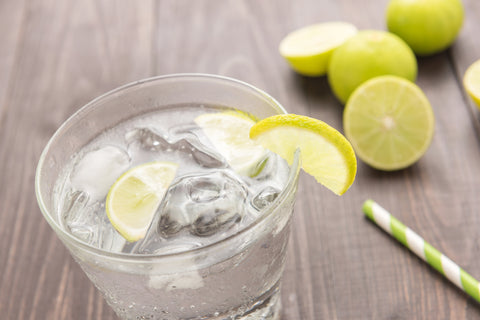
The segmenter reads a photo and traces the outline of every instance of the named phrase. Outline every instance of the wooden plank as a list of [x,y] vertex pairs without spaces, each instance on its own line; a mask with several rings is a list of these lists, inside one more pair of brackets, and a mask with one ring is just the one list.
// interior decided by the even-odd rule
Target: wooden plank
[[[8,107],[6,101],[13,68],[18,44],[21,38],[21,27],[25,10],[24,5],[24,1],[2,1],[0,4],[0,96],[0,131],[4,124],[4,116]],[[9,263],[13,269],[14,264],[11,260],[13,256],[11,253],[13,252],[12,243],[17,242],[12,237],[12,229],[14,225],[15,217],[14,212],[10,213],[0,210],[4,214],[0,214],[0,245],[0,272],[0,288],[2,288],[5,281],[4,273]],[[6,299],[0,293],[0,314],[5,314],[5,311],[8,306]],[[6,156],[0,156],[0,169],[5,169],[2,164],[6,162]],[[0,147],[0,154],[7,152],[4,142]],[[1,190],[7,189],[2,186]]]
[[[0,2],[0,104],[0,180],[3,186],[0,190],[0,312],[5,319],[111,319],[115,316],[43,220],[34,200],[33,180],[35,167],[42,149],[53,132],[71,113],[96,96],[123,83],[153,75],[183,72],[208,72],[234,77],[257,86],[274,96],[291,112],[318,117],[342,131],[342,107],[331,93],[326,78],[304,78],[293,73],[277,52],[278,43],[289,31],[314,22],[337,20],[349,21],[361,28],[385,29],[384,9],[388,1],[303,1],[173,0],[132,2],[114,1],[59,1],[26,2],[8,0]],[[479,279],[480,271],[476,263],[480,248],[478,181],[480,170],[478,112],[464,94],[460,81],[467,66],[480,57],[480,43],[476,41],[480,23],[480,3],[475,0],[465,0],[466,20],[459,38],[450,50],[431,57],[419,59],[419,76],[417,82],[432,103],[436,119],[436,131],[432,145],[425,156],[412,168],[387,174],[371,169],[360,162],[356,183],[342,198],[336,197],[304,173],[301,177],[283,286],[283,319],[431,319],[480,319],[479,306],[420,260],[363,217],[360,204],[367,198],[372,197]]]
[[[464,266],[478,277],[480,272],[473,262],[478,252],[477,240],[479,235],[477,227],[480,217],[476,209],[479,202],[475,192],[479,174],[479,162],[478,145],[471,119],[448,54],[444,53],[433,57],[419,59],[419,76],[417,82],[431,101],[437,120],[437,128],[431,148],[418,164],[406,170],[394,173],[377,172],[360,163],[355,186],[341,198],[333,197],[310,178],[303,179],[298,200],[290,254],[286,269],[287,279],[284,288],[285,317],[300,319],[388,319],[392,318],[419,319],[430,318],[433,309],[437,319],[449,319],[453,313],[455,320],[479,316],[477,309],[467,307],[475,304],[422,262],[362,217],[361,204],[366,198],[374,198]],[[286,71],[283,78],[289,78],[289,86],[285,90],[289,95],[287,106],[294,106],[341,129],[342,108],[332,96],[326,79],[310,79],[296,76]],[[338,1],[338,16],[347,17],[361,28],[384,29],[383,6],[378,2],[355,4],[351,1]],[[470,19],[466,25],[478,29],[478,19]],[[465,36],[475,43],[474,31],[468,31]],[[471,10],[478,3],[467,2]],[[306,5],[303,10],[317,12]],[[290,9],[297,13],[302,9]],[[310,14],[304,13],[307,21]]]
[[[151,50],[153,18],[151,1],[143,1],[141,6],[126,2],[68,1],[34,1],[27,4],[21,26],[22,36],[16,45],[15,60],[11,67],[11,75],[2,105],[5,109],[0,129],[0,181],[5,184],[1,189],[0,198],[2,249],[0,263],[0,308],[3,319],[101,319],[114,317],[113,313],[74,262],[41,215],[35,201],[33,181],[36,164],[41,151],[56,128],[72,113],[92,98],[119,85],[151,75]],[[10,7],[15,1],[8,1]]]
[[4,102],[11,75],[11,71],[14,64],[15,54],[17,47],[22,35],[21,28],[24,16],[24,1],[0,1],[0,43],[3,43],[0,47],[0,124],[1,122],[2,114],[6,107]]

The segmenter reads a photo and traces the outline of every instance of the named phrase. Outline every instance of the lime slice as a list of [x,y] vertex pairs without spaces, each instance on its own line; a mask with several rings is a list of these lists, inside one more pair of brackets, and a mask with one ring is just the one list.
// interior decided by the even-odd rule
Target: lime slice
[[106,210],[108,218],[115,229],[126,239],[131,242],[138,241],[144,237],[156,210],[164,196],[175,175],[178,165],[170,162],[161,162],[160,161],[146,163],[133,168],[125,172],[111,187],[106,200]]
[[465,89],[472,99],[477,105],[478,108],[480,108],[480,60],[478,60],[469,67],[465,73],[464,77],[463,82]]
[[349,38],[357,33],[357,29],[353,24],[342,22],[329,22],[310,25],[292,32],[285,37],[281,42],[279,48],[280,53],[289,63],[294,70],[302,75],[311,76],[320,76],[326,74],[329,60],[331,55],[334,50]]
[[367,81],[355,90],[348,102],[344,111],[343,120],[345,134],[352,144],[357,154],[364,162],[377,169],[388,171],[401,169],[409,166],[417,161],[426,151],[432,139],[434,130],[434,115],[430,103],[420,88],[410,81],[394,76],[381,76]]
[[262,170],[268,151],[258,144],[249,139],[249,131],[256,121],[246,114],[234,111],[225,111],[227,112],[209,113],[203,114],[199,116],[194,120],[196,124],[202,128],[208,138],[220,154],[224,156],[229,165],[239,174],[252,177],[256,176]]
[[258,122],[251,128],[250,137],[265,147],[278,154],[292,164],[295,151],[300,148],[302,168],[319,182],[335,193],[341,195],[350,187],[354,180],[356,172],[356,159],[352,147],[342,134],[322,121],[304,116],[292,114],[271,116]]

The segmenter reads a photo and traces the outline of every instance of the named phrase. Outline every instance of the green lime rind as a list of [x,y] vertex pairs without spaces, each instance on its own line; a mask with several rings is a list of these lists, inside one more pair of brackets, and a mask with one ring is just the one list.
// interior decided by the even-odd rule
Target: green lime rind
[[408,167],[420,159],[429,147],[434,134],[434,116],[432,108],[427,98],[420,88],[410,81],[394,76],[382,76],[370,80],[361,85],[352,95],[345,108],[343,118],[345,134],[353,146],[357,154],[364,162],[377,169],[387,171],[399,170]]

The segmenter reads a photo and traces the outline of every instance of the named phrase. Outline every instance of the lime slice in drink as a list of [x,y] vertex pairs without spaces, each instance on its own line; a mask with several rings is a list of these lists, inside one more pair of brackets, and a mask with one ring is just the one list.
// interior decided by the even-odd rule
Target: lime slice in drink
[[350,98],[344,110],[343,121],[345,133],[352,144],[357,154],[364,162],[377,169],[388,171],[401,169],[409,166],[417,161],[426,151],[432,139],[434,130],[434,115],[430,103],[420,88],[413,83],[400,77],[394,76],[381,76],[369,80],[356,89]]
[[472,99],[477,105],[478,108],[480,108],[480,60],[478,60],[469,67],[465,73],[463,80],[464,87],[466,91]]
[[217,150],[226,160],[231,167],[239,174],[252,177],[256,176],[261,171],[268,152],[261,146],[250,139],[249,134],[250,128],[255,124],[255,120],[246,114],[234,111],[226,111],[228,112],[208,113],[199,116],[194,120],[197,125],[202,128],[208,138]]
[[342,134],[322,121],[304,116],[287,114],[268,117],[258,122],[250,129],[250,137],[265,147],[278,154],[291,164],[296,150],[300,149],[302,168],[319,182],[335,193],[341,195],[350,187],[354,180],[356,172],[356,159],[352,147]]
[[307,26],[292,32],[285,37],[281,42],[279,48],[280,54],[284,57],[294,70],[300,74],[308,76],[320,76],[326,74],[328,63],[332,52],[346,40],[357,33],[357,29],[353,24],[342,22],[326,22]]
[[106,210],[108,218],[115,229],[126,239],[131,242],[137,241],[143,238],[153,218],[155,212],[175,176],[178,165],[171,162],[161,162],[160,161],[146,163],[133,168],[125,172],[111,187],[106,200]]

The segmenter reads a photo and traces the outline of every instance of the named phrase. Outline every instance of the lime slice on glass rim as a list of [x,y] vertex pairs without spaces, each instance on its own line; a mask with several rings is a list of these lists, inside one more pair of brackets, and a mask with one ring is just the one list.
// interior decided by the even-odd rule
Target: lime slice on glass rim
[[132,168],[119,177],[115,183],[111,187],[106,200],[106,212],[109,219],[114,228],[128,241],[133,242],[140,240],[144,237],[155,213],[168,188],[175,176],[178,165],[177,163],[156,161],[146,163]]
[[241,175],[254,177],[260,173],[267,159],[268,151],[260,145],[256,143],[249,138],[249,134],[250,128],[257,122],[252,117],[245,113],[238,111],[227,111],[223,112],[202,114],[194,120],[197,125],[203,129],[203,131],[219,153],[223,156],[234,171]]
[[301,163],[304,171],[311,175],[320,183],[338,195],[344,194],[354,181],[357,166],[354,152],[351,145],[342,134],[332,127],[319,120],[304,116],[292,114],[283,114],[266,118],[255,124],[250,131],[250,138],[272,151],[278,154],[292,164],[296,149],[300,150]]
[[480,60],[478,60],[469,66],[464,75],[463,82],[464,87],[466,91],[472,99],[476,104],[479,109],[480,107]]
[[357,33],[357,29],[354,25],[344,22],[327,22],[307,26],[289,33],[281,42],[279,46],[279,52],[287,61],[294,70],[300,74],[308,76],[321,76],[326,74],[329,60],[333,51],[349,38]]
[[405,168],[416,162],[425,153],[431,142],[434,131],[434,115],[430,104],[427,98],[420,88],[412,82],[396,76],[381,76],[369,80],[356,89],[349,99],[345,108],[343,118],[343,123],[346,136],[352,144],[358,156],[366,163],[374,168],[387,171],[397,170]]

